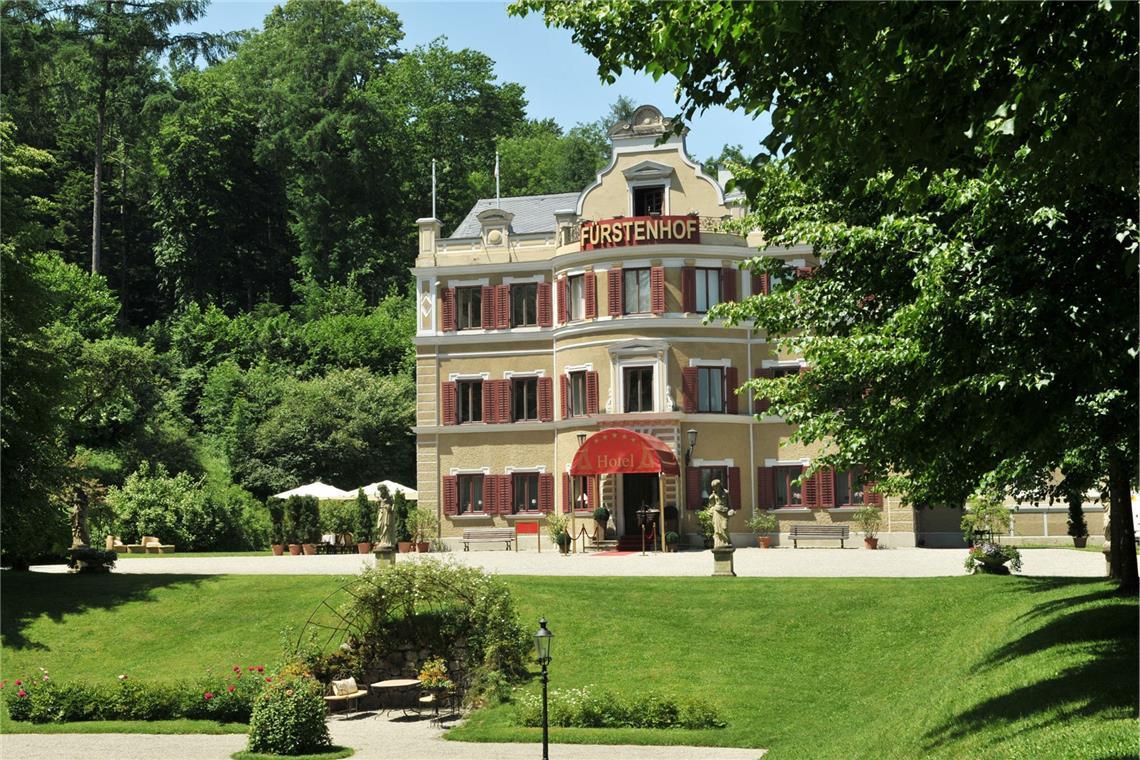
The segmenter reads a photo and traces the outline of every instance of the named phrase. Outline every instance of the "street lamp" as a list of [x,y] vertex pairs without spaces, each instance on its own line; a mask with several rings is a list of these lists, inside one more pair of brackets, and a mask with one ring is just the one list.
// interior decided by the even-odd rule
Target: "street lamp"
[[587,436],[587,432],[581,431],[577,433],[577,438],[579,449],[583,446]]
[[688,445],[688,449],[686,450],[685,459],[686,467],[690,464],[697,437],[697,430],[692,428],[687,431]]
[[543,760],[549,760],[548,747],[548,695],[547,691],[548,679],[548,665],[551,659],[551,647],[553,634],[547,627],[547,621],[544,617],[540,619],[540,629],[534,634],[537,660],[541,666],[542,700]]

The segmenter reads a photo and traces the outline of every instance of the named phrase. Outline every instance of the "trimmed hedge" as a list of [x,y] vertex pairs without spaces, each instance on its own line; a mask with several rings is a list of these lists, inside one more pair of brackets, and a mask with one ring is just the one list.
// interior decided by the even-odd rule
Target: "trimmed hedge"
[[[682,700],[652,692],[632,697],[622,697],[608,691],[585,687],[578,689],[555,689],[550,692],[548,707],[549,724],[553,726],[591,728],[677,728],[694,729],[721,728],[726,725],[713,707],[702,701],[690,699]],[[541,726],[542,706],[540,695],[527,693],[518,700],[516,720],[521,726],[534,727]]]

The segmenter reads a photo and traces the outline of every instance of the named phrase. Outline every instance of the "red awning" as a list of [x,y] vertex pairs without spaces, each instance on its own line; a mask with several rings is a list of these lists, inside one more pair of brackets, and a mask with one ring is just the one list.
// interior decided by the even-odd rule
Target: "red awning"
[[622,473],[661,473],[679,475],[679,467],[673,451],[660,439],[623,428],[611,428],[599,432],[589,437],[579,449],[572,462],[570,472],[571,476]]

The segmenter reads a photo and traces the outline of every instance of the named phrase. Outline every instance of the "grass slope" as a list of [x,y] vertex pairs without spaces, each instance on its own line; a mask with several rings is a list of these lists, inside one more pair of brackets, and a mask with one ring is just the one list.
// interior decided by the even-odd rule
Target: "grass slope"
[[[593,684],[627,694],[643,690],[699,695],[718,705],[730,725],[722,730],[686,731],[552,729],[552,740],[563,742],[662,743],[768,747],[771,758],[1050,757],[1137,757],[1137,604],[1114,596],[1110,585],[1102,581],[980,577],[901,579],[507,578],[529,625],[545,614],[556,636],[550,683],[555,688]],[[0,676],[27,676],[44,666],[57,678],[108,678],[125,671],[137,677],[176,677],[237,664],[270,663],[279,657],[280,630],[302,625],[312,610],[341,581],[321,576],[64,576],[4,573],[0,578],[3,649]],[[510,705],[479,712],[450,739],[538,741],[539,731],[512,726]]]

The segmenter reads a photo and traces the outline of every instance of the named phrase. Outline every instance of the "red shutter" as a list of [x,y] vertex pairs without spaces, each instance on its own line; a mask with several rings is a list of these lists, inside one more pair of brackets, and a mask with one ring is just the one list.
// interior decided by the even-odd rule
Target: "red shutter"
[[698,510],[702,509],[704,505],[700,503],[700,472],[699,468],[688,467],[686,470],[686,508],[689,510]]
[[444,514],[448,516],[455,516],[458,512],[458,501],[457,476],[445,476],[442,478],[443,484],[443,506]]
[[596,275],[593,271],[588,271],[584,274],[585,280],[584,284],[585,298],[585,317],[588,319],[593,319],[597,317],[597,303],[596,284],[597,280]]
[[497,381],[498,387],[496,395],[496,421],[502,423],[508,423],[512,422],[512,404],[513,382],[509,379]]
[[553,379],[549,377],[540,377],[537,382],[538,394],[538,412],[540,421],[549,422],[553,420]]
[[484,380],[482,383],[482,422],[489,424],[493,424],[499,422],[498,413],[499,409],[497,401],[499,386],[498,380]]
[[691,266],[687,266],[682,268],[682,311],[690,313],[695,312],[695,268]]
[[732,302],[738,300],[738,270],[734,267],[723,267],[721,271],[721,300],[725,302]]
[[598,476],[594,475],[586,478],[585,480],[588,497],[588,505],[591,512],[597,509],[598,505]]
[[814,271],[814,267],[796,267],[795,274],[798,279],[806,279],[811,277]]
[[538,322],[540,327],[551,327],[553,323],[553,313],[551,300],[552,296],[552,287],[550,282],[539,282],[537,289],[537,314]]
[[563,472],[562,477],[562,513],[568,513],[571,511],[571,477],[569,473]]
[[485,475],[482,480],[482,494],[483,498],[482,511],[487,514],[491,515],[495,514],[495,498],[496,482],[494,476],[489,476]]
[[608,306],[608,312],[611,317],[621,317],[623,309],[622,268],[616,267],[608,270],[607,274],[608,278],[608,292],[607,296]]
[[882,507],[883,505],[883,495],[873,489],[876,483],[872,482],[864,485],[863,493],[864,495],[864,504],[871,506]]
[[726,413],[735,415],[739,413],[739,397],[737,394],[739,384],[738,375],[738,369],[735,367],[727,367],[725,370],[725,387]]
[[684,412],[689,414],[697,412],[698,368],[694,367],[688,367],[682,369],[682,392],[684,397],[683,406]]
[[753,290],[754,294],[768,295],[771,291],[771,277],[769,273],[763,273],[755,276],[760,281],[756,284],[754,284]]
[[819,492],[817,474],[809,477],[803,477],[801,483],[801,494],[804,507],[815,508],[819,507]]
[[568,419],[572,416],[571,397],[571,391],[570,376],[564,373],[560,378],[561,406],[561,419]]
[[494,329],[496,322],[496,289],[491,286],[481,286],[481,328],[486,329]]
[[731,508],[735,510],[740,509],[742,502],[740,491],[741,487],[740,467],[727,467],[729,499]]
[[586,374],[586,415],[595,415],[599,413],[599,395],[598,372],[589,370]]
[[770,509],[775,508],[775,499],[774,468],[770,467],[759,467],[757,470],[757,479],[758,507],[761,509]]
[[456,288],[444,288],[441,293],[442,329],[445,331],[455,332],[457,328],[456,321]]
[[[770,404],[769,398],[757,396],[753,400],[753,408],[755,414],[762,414],[768,411]],[[775,374],[774,370],[770,368],[759,368],[754,370],[754,378],[761,379],[770,379],[774,378]]]
[[454,382],[444,382],[441,386],[442,406],[443,414],[442,425],[454,425],[458,424],[457,413],[457,384]]
[[509,329],[511,318],[511,285],[501,285],[496,287],[496,301],[497,323],[496,325],[498,329]]
[[557,279],[558,299],[557,309],[558,313],[558,320],[559,324],[567,322],[569,318],[568,299],[568,291],[567,282],[565,277],[561,277]]
[[651,267],[650,277],[651,295],[651,309],[654,315],[659,315],[664,314],[666,305],[665,296],[665,284],[664,267]]
[[820,480],[819,494],[820,498],[820,506],[827,508],[836,506],[835,499],[835,473],[833,469],[829,468],[824,468],[817,474]]
[[539,511],[545,513],[549,513],[553,511],[554,501],[554,478],[552,474],[547,473],[539,474],[539,484],[538,503]]
[[498,501],[497,506],[499,514],[513,514],[513,475],[507,474],[498,477],[499,484],[497,497]]

